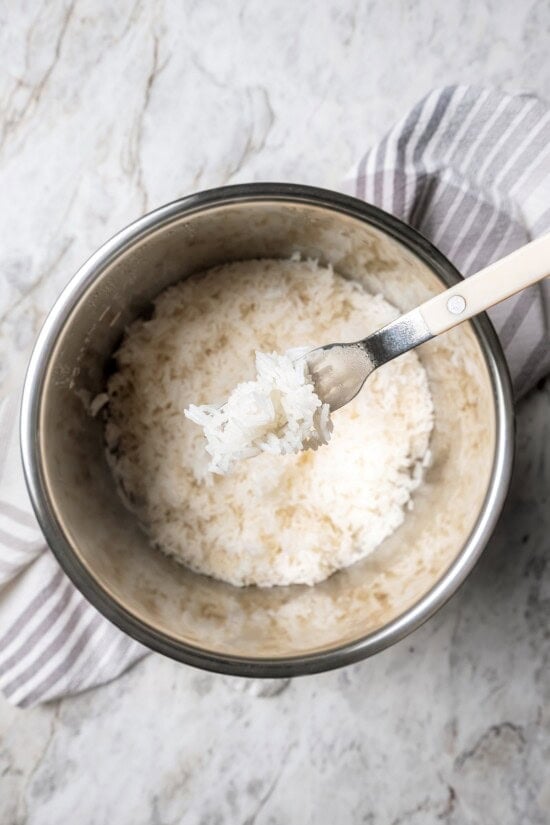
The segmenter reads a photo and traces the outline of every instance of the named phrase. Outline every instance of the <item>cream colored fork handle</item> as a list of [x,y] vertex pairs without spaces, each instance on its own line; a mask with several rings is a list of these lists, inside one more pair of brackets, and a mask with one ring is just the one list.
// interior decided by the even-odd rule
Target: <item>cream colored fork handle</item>
[[476,315],[540,280],[550,273],[550,233],[533,241],[424,303],[418,307],[431,335],[435,336]]

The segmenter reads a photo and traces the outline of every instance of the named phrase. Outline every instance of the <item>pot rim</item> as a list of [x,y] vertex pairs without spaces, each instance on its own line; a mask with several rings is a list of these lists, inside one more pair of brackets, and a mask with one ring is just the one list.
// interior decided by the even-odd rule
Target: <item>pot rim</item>
[[442,253],[415,229],[377,207],[347,195],[316,187],[284,183],[248,183],[209,189],[168,203],[136,220],[106,242],[81,266],[57,299],[38,336],[27,368],[21,404],[20,427],[21,452],[25,478],[32,505],[47,542],[62,568],[86,599],[107,618],[127,634],[151,649],[181,662],[208,670],[236,676],[279,678],[326,671],[355,662],[379,652],[400,640],[423,624],[456,592],[478,560],[496,524],[506,497],[512,471],[514,440],[514,414],[511,381],[502,348],[490,320],[484,313],[469,321],[479,342],[490,378],[495,408],[495,452],[487,491],[478,517],[460,553],[434,586],[407,610],[382,628],[348,643],[303,655],[261,658],[229,655],[213,652],[175,639],[149,625],[122,606],[104,589],[74,552],[59,523],[50,502],[42,471],[38,424],[44,379],[55,343],[69,315],[89,286],[106,266],[128,247],[177,217],[237,202],[276,201],[307,204],[339,212],[372,225],[393,237],[428,265],[447,287],[459,282],[462,276]]

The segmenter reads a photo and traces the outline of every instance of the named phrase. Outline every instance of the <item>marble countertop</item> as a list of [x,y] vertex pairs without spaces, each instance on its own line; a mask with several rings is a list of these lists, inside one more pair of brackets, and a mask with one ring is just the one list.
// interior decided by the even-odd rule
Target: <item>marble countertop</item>
[[[373,659],[337,672],[263,686],[189,669],[154,654],[119,679],[94,691],[29,710],[13,709],[0,697],[0,822],[4,825],[103,825],[284,825],[291,823],[390,825],[542,825],[550,820],[550,575],[549,571],[550,383],[533,392],[519,410],[516,466],[510,497],[496,533],[473,574],[451,602],[415,634]],[[467,2],[319,0],[315,3],[176,0],[54,0],[48,3],[10,3],[0,10],[2,47],[0,173],[2,291],[0,295],[0,388],[3,393],[18,384],[35,335],[54,298],[81,262],[112,233],[154,206],[203,187],[249,180],[287,180],[335,187],[363,150],[433,85],[469,81],[548,95],[550,8],[544,0]]]

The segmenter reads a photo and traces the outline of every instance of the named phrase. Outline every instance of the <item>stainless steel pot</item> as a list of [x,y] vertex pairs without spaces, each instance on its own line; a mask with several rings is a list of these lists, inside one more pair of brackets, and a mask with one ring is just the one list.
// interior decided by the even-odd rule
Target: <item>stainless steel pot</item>
[[429,343],[419,351],[429,376],[436,410],[432,447],[434,459],[404,524],[372,556],[312,588],[298,586],[270,589],[236,588],[193,573],[149,547],[146,538],[120,500],[104,458],[101,422],[87,414],[87,401],[103,389],[111,355],[128,323],[147,310],[158,291],[191,273],[227,261],[259,257],[288,257],[295,251],[333,263],[338,271],[364,282],[368,289],[381,292],[403,312],[461,277],[446,258],[417,232],[381,210],[349,197],[323,190],[286,184],[250,184],[202,192],[161,207],[115,235],[82,266],[57,301],[38,338],[26,376],[21,415],[21,439],[24,468],[35,511],[49,543],[64,570],[91,603],[127,633],[153,649],[190,664],[232,674],[273,677],[309,673],[341,666],[378,652],[417,628],[455,592],[481,553],[493,529],[505,497],[511,472],[513,444],[513,410],[510,383],[502,351],[489,320],[482,316]]

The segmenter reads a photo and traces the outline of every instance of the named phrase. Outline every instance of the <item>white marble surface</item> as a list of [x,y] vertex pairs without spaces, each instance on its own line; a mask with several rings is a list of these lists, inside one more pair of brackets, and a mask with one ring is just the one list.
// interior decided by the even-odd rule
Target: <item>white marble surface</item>
[[[291,823],[402,825],[542,825],[550,820],[550,592],[549,555],[550,385],[533,392],[519,414],[517,463],[512,491],[501,525],[476,570],[454,600],[416,634],[372,660],[338,672],[282,683],[263,698],[246,691],[244,682],[203,674],[153,655],[116,682],[86,694],[32,710],[14,710],[0,698],[0,823],[10,825],[117,823],[121,825],[275,825]],[[54,298],[80,263],[109,235],[150,208],[198,188],[247,180],[292,180],[334,187],[363,149],[433,85],[466,81],[549,94],[550,8],[545,0],[401,1],[318,0],[314,3],[268,0],[263,2],[51,0],[47,3],[8,1],[0,5],[2,139],[0,143],[1,268],[0,321],[0,387],[3,392],[18,383],[36,331]]]

